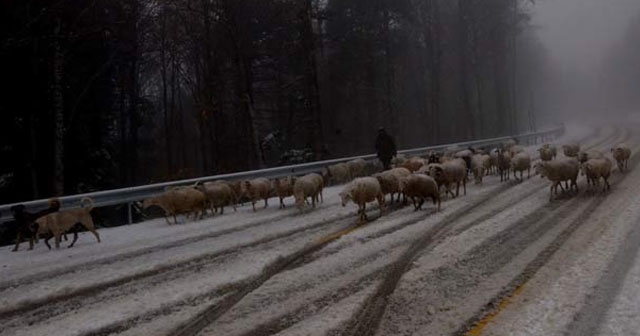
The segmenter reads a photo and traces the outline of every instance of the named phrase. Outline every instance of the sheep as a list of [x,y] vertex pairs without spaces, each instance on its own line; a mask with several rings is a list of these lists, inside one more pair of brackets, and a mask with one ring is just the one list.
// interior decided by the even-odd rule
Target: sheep
[[380,217],[383,214],[384,198],[380,184],[376,178],[370,177],[362,177],[354,180],[347,185],[340,193],[343,208],[350,201],[358,205],[359,210],[358,211],[360,224],[364,224],[368,219],[366,213],[366,203],[375,201],[377,200],[380,211]]
[[553,159],[555,159],[557,156],[557,150],[556,146],[552,145],[547,143],[548,144],[544,144],[540,147],[546,149],[550,152]]
[[[403,177],[406,176],[411,175],[411,173],[408,169],[401,167],[397,168],[394,168],[388,171],[393,174],[397,177],[398,181]],[[403,198],[403,203],[405,203],[406,205],[407,200],[405,195]],[[398,193],[397,200],[399,202],[400,198],[401,193]]]
[[406,160],[406,156],[403,154],[397,154],[392,160],[392,166],[395,167],[400,167]]
[[286,207],[284,203],[284,199],[288,197],[293,196],[293,186],[295,182],[295,177],[289,177],[285,178],[275,178],[272,182],[272,189],[274,190],[280,201],[279,209],[283,209]]
[[348,165],[345,163],[340,163],[323,168],[322,172],[322,176],[324,180],[324,185],[329,185],[329,182],[332,182],[336,184],[340,184],[345,183],[351,180],[350,170]]
[[504,141],[501,145],[501,149],[503,150],[507,150],[507,151],[512,147],[517,145],[517,143],[515,139],[511,139]]
[[228,205],[232,205],[235,212],[236,210],[235,201],[236,197],[233,191],[229,185],[225,183],[215,182],[204,182],[206,183],[196,185],[196,189],[202,192],[206,197],[206,198],[213,215],[217,212],[218,208],[220,209],[220,214],[224,214],[224,206]]
[[496,166],[501,178],[500,180],[501,182],[510,180],[509,174],[509,170],[511,165],[511,157],[508,151],[499,150],[497,154],[496,161]]
[[592,150],[588,151],[583,151],[579,152],[577,157],[578,157],[579,162],[582,164],[586,162],[591,159],[598,158],[604,158],[604,154],[602,152],[595,150]]
[[559,185],[564,192],[561,182],[566,181],[571,181],[571,187],[575,186],[576,192],[578,192],[577,179],[579,171],[579,162],[574,158],[565,158],[563,159],[557,159],[546,162],[541,162],[536,165],[536,172],[540,174],[541,178],[547,177],[552,183],[550,190],[550,201],[553,200],[554,191],[557,196],[557,186]]
[[579,152],[580,152],[580,145],[578,144],[567,144],[562,146],[563,152],[566,157],[577,157]]
[[465,162],[467,173],[468,174],[471,170],[471,159],[474,154],[474,152],[470,149],[467,149],[459,151],[453,155],[455,156],[453,157],[461,159]]
[[[431,197],[435,206],[437,204],[437,211],[440,211],[441,203],[440,193],[437,182],[432,177],[420,174],[413,174],[403,177],[400,182],[401,189],[406,196],[412,199],[414,206],[414,210],[417,211],[421,209],[426,197]],[[420,202],[416,202],[418,198]]]
[[200,213],[199,218],[202,218],[206,210],[206,198],[205,194],[198,190],[191,188],[176,188],[165,191],[162,195],[144,200],[143,204],[143,208],[148,208],[152,206],[157,206],[161,208],[165,211],[165,218],[168,223],[171,224],[168,218],[169,216],[173,216],[175,224],[177,224],[177,220],[176,216],[180,214],[184,214],[188,215],[194,212],[194,219],[198,218],[198,213]]
[[399,167],[408,169],[412,173],[417,171],[423,166],[427,164],[427,160],[423,159],[419,157],[412,157],[408,159]]
[[433,150],[429,152],[428,157],[428,164],[437,163],[441,162],[440,161],[440,157],[443,156],[439,153],[437,153]]
[[488,171],[491,167],[491,160],[489,155],[483,154],[475,154],[471,159],[471,168],[474,176],[475,184],[483,184],[483,178]]
[[622,172],[628,169],[628,162],[630,158],[631,154],[631,149],[626,144],[622,143],[611,149],[613,157],[616,161],[619,171]]
[[264,178],[257,178],[244,182],[244,196],[251,200],[253,211],[256,211],[255,205],[259,199],[263,199],[265,204],[264,208],[268,207],[268,199],[270,195],[271,191],[271,183],[268,179]]
[[525,152],[520,152],[515,155],[511,160],[511,168],[513,172],[515,180],[517,177],[516,172],[519,171],[520,173],[520,181],[523,181],[523,170],[527,170],[528,174],[528,178],[530,178],[530,174],[531,162],[530,155]]
[[233,204],[241,204],[241,199],[243,195],[243,185],[244,185],[243,181],[239,180],[231,181],[219,180],[212,182],[218,184],[223,184],[227,185],[231,189],[233,198],[232,200]]
[[306,175],[304,176],[306,176],[314,182],[316,186],[316,195],[315,193],[316,202],[319,202],[318,201],[323,203],[323,192],[324,186],[325,186],[323,177],[320,175],[315,173],[311,173]]
[[490,160],[490,164],[491,168],[490,169],[490,173],[493,174],[498,172],[498,167],[499,155],[500,149],[498,148],[494,148],[489,152]]
[[394,199],[394,194],[400,194],[401,190],[400,189],[400,177],[396,174],[395,174],[390,171],[386,171],[381,173],[375,174],[371,176],[376,178],[380,184],[382,192],[385,196],[387,195],[391,195],[391,203]]
[[[439,187],[444,185],[446,189],[445,193],[448,192],[454,197],[459,196],[459,188],[461,183],[463,186],[465,196],[466,194],[466,174],[465,167],[466,165],[462,159],[455,159],[451,161],[440,165],[434,165],[431,167],[430,174],[436,181]],[[450,188],[451,184],[456,183],[456,194],[454,195]]]
[[293,195],[295,199],[295,203],[297,207],[300,211],[303,211],[306,200],[310,197],[312,202],[312,207],[315,208],[318,196],[321,192],[323,184],[318,183],[318,179],[323,179],[320,175],[314,173],[305,175],[296,179],[293,185]]
[[598,158],[590,159],[581,165],[581,171],[583,176],[587,175],[586,176],[589,182],[593,187],[597,188],[599,184],[599,180],[601,176],[604,181],[603,192],[610,189],[610,184],[609,186],[608,179],[611,173],[612,163],[609,158],[602,157],[604,158]]
[[519,145],[514,145],[509,148],[508,151],[511,157],[514,157],[516,154],[521,153],[525,151],[524,147]]
[[349,169],[350,177],[351,178],[353,178],[365,176],[366,168],[367,165],[365,160],[361,159],[356,159],[350,161],[346,163]]
[[551,148],[543,146],[537,150],[539,152],[540,160],[545,161],[551,161],[554,157]]

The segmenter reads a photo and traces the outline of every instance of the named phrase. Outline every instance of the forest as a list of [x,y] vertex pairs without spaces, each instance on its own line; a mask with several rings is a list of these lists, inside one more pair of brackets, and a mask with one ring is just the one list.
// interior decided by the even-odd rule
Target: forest
[[0,3],[0,60],[4,93],[0,103],[0,201],[5,203],[302,162],[371,153],[377,128],[384,127],[395,137],[400,149],[526,132],[541,126],[555,93],[549,85],[555,73],[530,21],[532,1],[518,0],[159,0],[47,1],[7,0]]

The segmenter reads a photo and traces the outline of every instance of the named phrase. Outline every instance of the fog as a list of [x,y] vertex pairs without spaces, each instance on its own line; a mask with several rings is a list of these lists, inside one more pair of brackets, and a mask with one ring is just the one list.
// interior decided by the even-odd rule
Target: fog
[[562,86],[562,101],[555,106],[566,116],[586,113],[595,117],[614,112],[605,93],[609,90],[604,86],[610,74],[602,70],[611,68],[605,64],[615,47],[622,42],[630,21],[640,13],[640,0],[536,0],[534,8],[533,23],[536,27],[540,38],[545,45],[555,67],[559,82]]

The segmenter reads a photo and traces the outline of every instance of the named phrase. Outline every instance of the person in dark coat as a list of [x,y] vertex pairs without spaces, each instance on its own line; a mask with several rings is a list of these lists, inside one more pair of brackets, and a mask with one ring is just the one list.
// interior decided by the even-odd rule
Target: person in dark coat
[[382,163],[385,171],[391,168],[391,163],[392,157],[397,156],[397,150],[395,142],[392,137],[388,134],[384,128],[379,128],[375,143],[376,152],[379,159]]

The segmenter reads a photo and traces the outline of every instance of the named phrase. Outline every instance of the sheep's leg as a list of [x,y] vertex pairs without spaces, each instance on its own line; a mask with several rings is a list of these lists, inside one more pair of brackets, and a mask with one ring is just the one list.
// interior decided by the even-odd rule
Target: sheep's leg
[[416,210],[421,210],[425,200],[423,197],[421,197],[417,207]]
[[366,203],[367,202],[363,203],[362,208],[362,214],[366,222],[367,220],[368,222],[368,216],[366,214]]
[[264,208],[267,208],[268,206],[268,198],[265,198],[264,201],[265,205],[264,203]]
[[[557,196],[557,188],[555,183],[551,185],[550,190],[550,194],[549,201],[553,201],[554,189]],[[555,186],[555,190],[554,188]]]
[[[603,192],[607,190],[610,190],[610,186],[608,182],[608,177],[605,177],[603,176],[604,183],[603,188]],[[605,188],[606,186],[606,190]]]
[[380,211],[380,217],[384,216],[383,215],[385,199],[384,194],[383,196],[382,194],[377,197],[378,204]]
[[256,211],[255,204],[257,202],[253,201],[252,202],[252,206],[254,213]]
[[466,197],[466,179],[462,179],[464,180],[462,181],[464,194]]
[[456,184],[456,197],[460,196],[459,195],[459,190],[461,182],[459,181],[457,181]]
[[311,199],[312,197],[312,208],[315,208],[316,206],[316,197],[312,196]]
[[562,184],[562,181],[557,181],[556,184],[557,182],[556,189],[556,196],[558,192],[557,191],[557,186],[559,185],[563,193],[566,191]]

